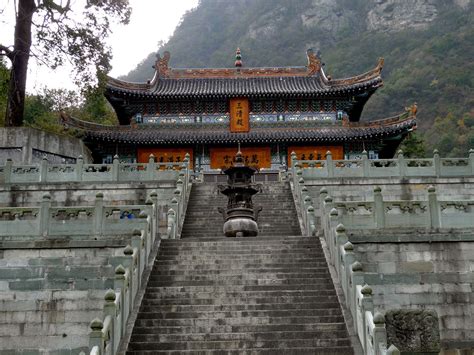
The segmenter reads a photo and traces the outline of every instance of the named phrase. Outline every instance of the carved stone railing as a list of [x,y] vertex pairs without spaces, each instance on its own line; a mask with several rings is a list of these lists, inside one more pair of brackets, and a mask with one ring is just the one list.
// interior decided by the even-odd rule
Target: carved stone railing
[[[372,290],[367,284],[366,279],[371,273],[364,272],[362,264],[355,259],[354,248],[346,233],[346,225],[353,229],[367,230],[372,229],[390,229],[411,227],[427,229],[452,228],[465,228],[474,227],[474,201],[439,201],[435,188],[431,185],[428,189],[427,199],[423,201],[384,201],[380,187],[374,187],[374,198],[370,201],[334,201],[325,187],[320,190],[321,229],[326,243],[330,263],[335,269],[345,297],[347,307],[351,313],[355,329],[365,354],[399,354],[398,349],[392,344],[387,348],[387,336],[384,316],[379,313],[374,313],[374,304],[372,300]],[[316,230],[314,205],[302,176],[302,169],[298,169],[293,176],[292,184],[295,201],[300,209],[305,235],[312,236]]]
[[434,186],[428,186],[426,200],[398,200],[384,201],[380,187],[374,187],[373,200],[359,201],[340,201],[334,202],[325,188],[320,189],[321,224],[327,223],[327,217],[335,214],[338,218],[338,222],[355,229],[398,228],[470,228],[474,228],[474,200],[439,200],[438,195]]
[[309,182],[317,179],[326,178],[339,178],[366,177],[370,178],[385,177],[405,178],[410,177],[467,177],[474,176],[474,150],[470,149],[468,158],[440,158],[439,154],[435,149],[433,158],[408,158],[404,157],[403,152],[399,151],[396,159],[369,159],[365,151],[362,155],[361,159],[339,160],[333,160],[331,152],[327,152],[326,160],[296,160],[296,154],[292,153],[291,157],[292,163],[291,172],[295,185],[300,177]]
[[157,163],[151,154],[148,163],[120,163],[118,156],[115,156],[112,164],[84,164],[83,159],[80,155],[75,164],[49,164],[45,157],[39,165],[14,165],[12,160],[7,160],[5,165],[0,167],[0,182],[8,184],[31,183],[59,183],[82,182],[129,182],[152,181],[176,181],[178,177],[179,172],[184,171],[184,179],[189,182],[190,172],[189,154],[181,163]]
[[173,197],[171,200],[171,206],[167,213],[167,231],[164,237],[168,239],[178,239],[180,238],[186,212],[187,205],[190,193],[192,186],[189,179],[189,169],[186,175],[186,171],[179,171],[179,177],[176,184],[176,188],[173,193]]
[[134,229],[147,229],[147,233],[155,238],[157,232],[159,215],[157,205],[157,195],[153,192],[145,205],[126,205],[112,206],[104,205],[104,198],[102,193],[97,193],[94,206],[66,207],[52,207],[51,197],[47,194],[43,196],[40,206],[34,207],[0,207],[0,236],[3,240],[33,237],[84,236],[119,235],[127,234]]
[[145,230],[135,230],[133,234],[131,245],[126,246],[123,251],[123,256],[117,256],[113,258],[113,262],[118,264],[115,269],[115,273],[114,290],[110,289],[105,293],[104,300],[105,300],[102,317],[95,318],[90,324],[91,329],[89,346],[91,355],[115,355],[126,331],[126,325],[129,317],[133,309],[138,291],[142,287],[141,283],[145,267],[149,262],[150,252],[154,241]]

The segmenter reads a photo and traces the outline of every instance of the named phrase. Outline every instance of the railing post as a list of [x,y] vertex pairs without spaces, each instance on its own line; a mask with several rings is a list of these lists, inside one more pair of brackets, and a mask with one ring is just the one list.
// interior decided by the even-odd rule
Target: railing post
[[186,185],[189,184],[190,176],[191,163],[190,158],[190,154],[188,153],[185,154],[184,162],[186,165],[185,172],[186,170],[185,181]]
[[357,320],[357,285],[363,285],[364,281],[363,267],[361,263],[356,260],[351,266],[350,278],[349,282],[350,286],[348,290],[349,298],[348,303],[350,304],[350,308],[353,318],[354,328],[357,332],[358,327]]
[[345,256],[343,260],[342,261],[344,264],[345,275],[341,275],[341,283],[343,283],[343,290],[346,298],[346,302],[349,302],[349,291],[350,275],[351,265],[355,262],[354,247],[352,243],[348,241],[343,246],[345,252]]
[[118,182],[119,180],[119,164],[120,164],[118,155],[114,155],[113,159],[112,172],[112,181]]
[[91,349],[97,346],[99,350],[99,354],[104,354],[104,338],[103,329],[104,323],[98,318],[93,319],[90,324],[91,331],[89,335],[89,348]]
[[386,355],[399,355],[401,354],[399,349],[393,344],[391,344],[389,348],[387,350]]
[[374,203],[375,223],[377,228],[384,228],[385,226],[385,212],[383,198],[380,187],[378,186],[377,185],[374,189]]
[[189,185],[189,180],[190,179],[186,180],[186,175],[185,170],[184,172],[182,168],[179,172],[178,177],[178,181],[180,181],[180,179],[183,183],[183,194],[184,198],[186,198],[188,193]]
[[402,178],[406,176],[406,162],[402,150],[399,150],[397,154],[399,170],[400,177]]
[[103,193],[97,193],[96,196],[94,211],[93,232],[96,236],[101,234],[102,233],[103,221],[103,211],[104,203],[103,199],[104,197]]
[[115,305],[116,296],[115,291],[109,288],[105,294],[104,298],[105,302],[104,309],[104,317],[110,316],[112,320],[111,324],[110,335],[110,344],[111,348],[115,353],[116,347],[116,343],[120,340],[115,338],[115,327],[117,326],[116,321],[116,303]]
[[149,180],[154,180],[155,176],[156,166],[155,161],[155,157],[152,153],[151,155],[150,153],[147,166],[147,176]]
[[316,229],[315,216],[315,210],[313,206],[311,204],[307,209],[308,236],[315,236]]
[[436,188],[432,185],[428,187],[428,200],[430,216],[430,220],[431,228],[441,228],[440,207],[437,198]]
[[[125,332],[125,328],[126,322],[130,308],[130,305],[126,305],[126,297],[127,287],[130,291],[130,289],[127,284],[127,279],[126,270],[124,266],[120,264],[115,269],[114,290],[120,290],[120,303],[122,307],[121,314],[121,318],[122,322],[120,332],[122,336]],[[132,251],[133,254],[133,248]]]
[[469,160],[470,172],[473,176],[474,174],[474,149],[470,149],[469,152]]
[[362,153],[362,161],[363,177],[369,177],[370,175],[370,169],[368,157],[368,154],[366,150],[365,149]]
[[433,152],[433,159],[434,173],[436,177],[440,177],[441,175],[441,161],[440,157],[439,152],[436,148]]
[[293,151],[292,151],[290,156],[291,164],[292,178],[295,179],[295,175],[296,169],[295,165],[297,160],[297,154]]
[[385,350],[387,343],[387,337],[385,325],[385,318],[383,314],[376,312],[373,317],[374,328],[373,333],[373,344],[375,355],[382,355],[381,350],[381,345]]
[[327,151],[326,156],[327,172],[328,170],[328,177],[334,177],[334,165],[332,157],[332,155],[331,151]]
[[168,239],[175,239],[176,235],[176,214],[174,210],[170,208],[168,211],[167,216],[168,219],[167,224],[167,235]]
[[6,161],[4,169],[4,179],[5,183],[9,183],[12,182],[12,172],[13,162],[11,158],[8,158]]
[[40,230],[39,232],[40,236],[47,236],[49,233],[49,224],[50,226],[49,220],[51,204],[51,197],[49,194],[45,194],[42,198],[40,210]]
[[41,161],[40,166],[39,182],[46,182],[47,176],[48,163],[47,158],[48,157],[44,156]]
[[182,211],[181,209],[183,204],[181,198],[181,194],[179,190],[175,188],[174,192],[174,196],[171,201],[172,208],[175,210],[176,214],[176,222],[177,228],[176,233],[180,232],[179,231],[179,227],[182,217]]
[[372,288],[366,284],[361,288],[361,292],[362,296],[360,307],[361,311],[361,315],[362,329],[361,328],[363,339],[363,344],[364,350],[367,350],[367,333],[366,328],[367,330],[366,315],[365,317],[366,312],[373,312],[374,308],[372,296]]
[[[305,181],[303,177],[301,177],[298,179],[298,183],[296,188],[297,190],[297,196],[299,199],[301,204],[303,202],[302,199],[302,187],[304,187],[304,185]],[[303,172],[300,170],[299,170],[299,171]]]
[[75,166],[76,172],[76,179],[78,182],[82,181],[83,171],[83,166],[84,162],[83,157],[82,155],[79,155],[76,161],[76,168]]
[[335,256],[334,265],[337,273],[340,279],[341,279],[342,275],[340,275],[340,269],[338,265],[341,261],[341,247],[348,242],[348,238],[346,233],[346,229],[344,225],[339,223],[336,227],[335,234]]
[[153,231],[152,236],[152,243],[153,243],[158,233],[159,224],[158,203],[158,199],[156,191],[153,191],[150,195],[149,199],[147,199],[146,204],[151,206],[152,212],[152,222],[153,226],[152,231]]

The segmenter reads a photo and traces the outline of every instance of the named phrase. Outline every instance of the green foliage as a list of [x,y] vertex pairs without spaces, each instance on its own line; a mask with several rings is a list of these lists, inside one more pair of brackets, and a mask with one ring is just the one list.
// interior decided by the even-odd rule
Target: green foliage
[[426,156],[426,151],[425,144],[424,140],[422,136],[415,132],[410,132],[403,142],[400,147],[406,157],[411,158],[422,158]]
[[452,157],[467,156],[469,150],[474,148],[474,109],[472,112],[466,113],[459,119],[454,114],[450,113],[443,117],[438,117],[436,118],[433,126],[426,132],[425,136],[428,148],[432,150],[437,148],[442,156]]
[[46,89],[35,95],[27,95],[25,102],[25,113],[24,117],[25,125],[57,133],[63,132],[63,128],[59,121],[60,112],[64,111],[77,118],[98,123],[113,125],[117,123],[116,117],[112,107],[106,100],[102,92],[96,88],[91,88],[84,94],[85,98],[74,91],[62,89]]

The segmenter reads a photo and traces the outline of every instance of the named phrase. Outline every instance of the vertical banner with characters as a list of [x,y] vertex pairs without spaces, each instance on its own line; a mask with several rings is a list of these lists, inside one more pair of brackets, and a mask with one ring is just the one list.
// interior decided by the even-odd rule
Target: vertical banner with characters
[[230,132],[249,132],[250,128],[249,121],[249,103],[247,98],[231,98],[230,101]]

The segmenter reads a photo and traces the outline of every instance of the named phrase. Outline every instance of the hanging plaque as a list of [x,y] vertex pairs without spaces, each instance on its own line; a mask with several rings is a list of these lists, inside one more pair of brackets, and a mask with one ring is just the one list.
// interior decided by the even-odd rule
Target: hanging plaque
[[230,100],[230,132],[249,132],[250,128],[249,121],[249,103],[247,98],[234,98]]
[[[271,151],[270,147],[242,147],[241,150],[245,165],[259,169],[264,168],[271,168]],[[236,147],[210,147],[211,169],[225,169],[233,166],[235,157],[237,151]]]

